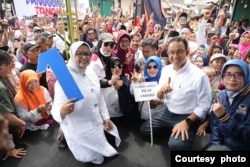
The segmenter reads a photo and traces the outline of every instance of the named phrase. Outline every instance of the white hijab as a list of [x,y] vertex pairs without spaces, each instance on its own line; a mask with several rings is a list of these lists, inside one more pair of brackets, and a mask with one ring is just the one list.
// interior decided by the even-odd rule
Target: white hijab
[[75,72],[80,74],[81,75],[85,75],[86,69],[87,68],[79,68],[77,64],[76,63],[75,56],[76,52],[79,48],[80,46],[84,45],[88,47],[90,51],[90,47],[86,42],[80,41],[76,41],[78,42],[75,42],[71,45],[70,50],[70,58],[67,65],[71,70]]

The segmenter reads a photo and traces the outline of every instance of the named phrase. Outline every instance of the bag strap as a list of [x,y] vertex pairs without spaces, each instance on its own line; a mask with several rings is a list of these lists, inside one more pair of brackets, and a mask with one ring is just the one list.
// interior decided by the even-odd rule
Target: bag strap
[[66,43],[68,46],[69,48],[71,46],[69,42],[68,41],[64,39],[65,38],[61,36],[61,33],[60,35],[57,31],[56,34],[64,41],[66,41]]

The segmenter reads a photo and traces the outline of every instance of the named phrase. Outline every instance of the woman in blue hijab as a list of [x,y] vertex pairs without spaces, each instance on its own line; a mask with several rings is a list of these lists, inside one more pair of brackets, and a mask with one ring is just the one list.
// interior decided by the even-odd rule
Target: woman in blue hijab
[[208,66],[208,60],[207,56],[203,54],[204,55],[201,55],[195,58],[194,62],[194,66],[195,65],[200,68],[207,66]]
[[225,63],[222,69],[222,82],[225,87],[225,89],[221,91],[217,94],[217,101],[212,105],[211,110],[211,130],[212,134],[210,143],[209,144],[213,150],[219,150],[226,147],[233,151],[244,150],[250,151],[250,100],[250,88],[249,84],[250,80],[249,67],[245,62],[238,59],[234,59]]
[[159,57],[155,56],[150,56],[147,60],[144,67],[144,77],[146,82],[158,81],[157,82],[158,84],[161,75],[162,67],[161,59]]

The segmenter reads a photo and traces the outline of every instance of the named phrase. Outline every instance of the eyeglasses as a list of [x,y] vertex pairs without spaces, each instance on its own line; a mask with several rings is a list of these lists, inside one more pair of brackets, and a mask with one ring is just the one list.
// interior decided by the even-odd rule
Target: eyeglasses
[[153,69],[151,68],[156,69],[157,69],[157,65],[152,65],[154,66],[147,66],[147,69]]
[[238,72],[234,73],[227,72],[223,74],[223,78],[230,79],[233,77],[233,78],[238,79],[239,79],[243,78],[244,74],[242,72]]
[[110,48],[114,48],[115,44],[114,42],[104,42],[104,47],[106,47],[110,46]]
[[120,40],[120,43],[126,43],[126,44],[130,42],[129,40]]
[[184,17],[182,17],[178,20],[181,21],[186,21],[188,20]]
[[111,68],[117,68],[117,66],[120,70],[121,69],[123,68],[123,64],[112,64]]
[[89,32],[88,35],[94,35],[96,33],[92,32]]
[[177,50],[176,52],[174,51],[169,51],[167,52],[169,56],[170,55],[175,55],[175,54],[179,55],[184,53],[185,51],[181,49]]
[[89,52],[76,52],[76,56],[80,58],[84,57],[82,56],[90,57],[91,55],[91,53]]
[[216,34],[213,33],[211,34],[207,34],[208,38],[210,38],[214,36]]

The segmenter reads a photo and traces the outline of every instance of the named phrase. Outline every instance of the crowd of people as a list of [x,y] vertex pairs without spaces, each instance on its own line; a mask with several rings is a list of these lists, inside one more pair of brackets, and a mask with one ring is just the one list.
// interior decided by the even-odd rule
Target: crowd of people
[[[57,139],[60,146],[67,146],[78,161],[99,164],[103,163],[105,157],[110,157],[118,154],[115,148],[106,138],[107,133],[114,136],[117,147],[122,140],[119,136],[119,127],[116,127],[114,119],[119,118],[128,120],[135,118],[142,122],[140,129],[141,135],[150,136],[152,129],[154,134],[169,134],[168,144],[169,150],[190,150],[197,135],[211,134],[211,138],[204,150],[219,150],[223,147],[233,151],[250,149],[250,107],[248,98],[250,94],[250,68],[250,27],[248,19],[238,20],[231,20],[229,10],[231,4],[225,4],[214,14],[216,5],[210,5],[204,8],[200,16],[191,16],[180,11],[176,12],[172,23],[168,23],[163,27],[159,24],[154,23],[154,13],[151,14],[148,21],[142,16],[139,23],[135,25],[129,14],[123,15],[121,7],[116,9],[116,14],[105,18],[101,16],[98,6],[91,11],[87,9],[83,20],[73,22],[75,41],[70,41],[67,23],[56,14],[39,17],[35,14],[31,17],[32,21],[27,24],[25,18],[18,18],[15,25],[9,25],[1,21],[0,42],[0,158],[5,159],[9,157],[21,158],[27,151],[23,148],[15,148],[14,138],[22,138],[26,131],[46,130],[56,121],[60,126]],[[40,54],[55,47],[64,59],[68,69],[80,91],[84,95],[84,99],[78,100],[74,98],[68,99],[50,67],[43,73],[37,75],[36,71]],[[145,82],[157,82],[156,97],[149,101],[134,102],[134,84]]]

